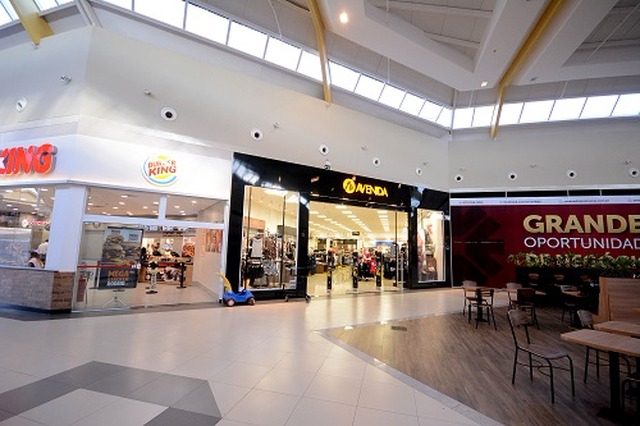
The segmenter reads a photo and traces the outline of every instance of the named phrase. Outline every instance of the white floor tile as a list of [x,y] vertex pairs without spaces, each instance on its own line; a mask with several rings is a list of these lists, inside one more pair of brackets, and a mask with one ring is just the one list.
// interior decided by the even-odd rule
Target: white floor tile
[[210,387],[220,411],[223,416],[227,414],[232,409],[251,391],[251,387],[244,387],[222,383],[218,383],[210,381],[209,382]]
[[0,421],[0,426],[41,426],[44,424],[36,422],[26,418],[18,416],[17,416],[5,420],[1,422]]
[[455,424],[472,425],[476,425],[476,423],[468,418],[462,415],[438,401],[428,396],[416,391],[415,394],[417,410],[418,416],[425,425],[429,424],[429,421],[433,422],[442,421],[450,422]]
[[222,370],[214,377],[210,379],[212,381],[240,386],[253,387],[272,369],[270,367],[234,362],[229,365]]
[[329,425],[334,426],[352,426],[355,414],[355,406],[309,398],[302,398],[289,419],[286,424],[288,426],[325,426]]
[[316,373],[322,366],[326,359],[326,356],[321,355],[293,353],[289,353],[275,365],[275,369],[291,370],[296,371],[304,371]]
[[4,370],[0,372],[0,393],[8,391],[39,380],[39,378],[29,375],[8,370]]
[[370,382],[363,385],[358,402],[359,407],[369,408],[409,415],[417,416],[416,405],[414,397],[414,389],[398,381],[394,383],[386,383]]
[[361,380],[364,376],[366,364],[365,362],[357,358],[351,359],[331,358],[327,358],[320,369],[318,374],[324,374],[342,377],[352,378]]
[[115,401],[99,410],[73,424],[75,426],[111,426],[115,425],[142,426],[161,413],[167,408],[154,404],[122,398],[117,398]]
[[311,372],[277,369],[273,369],[256,385],[256,389],[272,391],[297,396],[301,396],[305,393],[315,376],[315,373]]
[[416,416],[412,416],[406,415],[359,407],[356,411],[356,417],[353,426],[387,426],[391,425],[396,426],[419,426],[418,419]]
[[255,425],[273,426],[280,425],[284,425],[294,410],[300,398],[298,397],[260,390],[251,390],[225,417],[225,418],[242,422],[246,422]]
[[358,379],[328,375],[318,374],[314,379],[307,390],[304,395],[306,397],[341,403],[349,405],[356,405],[358,400],[359,395],[362,382]]
[[50,426],[61,426],[70,425],[88,416],[111,403],[113,403],[118,397],[114,396],[82,389],[74,391],[20,414],[21,416]]

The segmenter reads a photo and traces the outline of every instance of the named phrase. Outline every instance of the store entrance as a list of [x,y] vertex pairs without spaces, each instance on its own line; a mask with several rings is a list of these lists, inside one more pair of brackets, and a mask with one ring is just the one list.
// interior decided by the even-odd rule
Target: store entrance
[[307,290],[310,296],[320,296],[342,294],[355,294],[403,290],[407,272],[407,260],[408,220],[407,213],[388,210],[312,201],[310,205],[309,230],[309,253],[310,271]]

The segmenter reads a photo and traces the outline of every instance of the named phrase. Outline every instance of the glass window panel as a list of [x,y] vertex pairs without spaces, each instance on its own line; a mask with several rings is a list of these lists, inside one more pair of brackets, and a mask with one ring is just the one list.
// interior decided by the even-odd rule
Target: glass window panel
[[421,109],[425,102],[425,99],[415,95],[407,93],[400,107],[403,112],[417,116],[420,112]]
[[490,106],[477,107],[475,108],[473,120],[472,127],[487,127],[491,126],[491,122],[495,106],[489,105]]
[[320,66],[320,59],[318,55],[303,50],[298,67],[297,72],[314,79],[322,82],[322,72]]
[[640,115],[640,92],[635,94],[630,94],[620,95],[619,99],[611,116],[619,117]]
[[57,3],[53,0],[35,0],[35,2],[39,9],[42,11],[52,8],[57,6]]
[[551,116],[549,120],[551,121],[574,120],[579,118],[586,99],[584,96],[580,98],[562,99],[556,100],[553,109]]
[[443,108],[441,113],[437,120],[437,124],[447,128],[451,127],[452,117],[452,109],[448,108]]
[[452,129],[468,128],[472,126],[471,125],[473,114],[473,108],[456,108],[453,118],[453,122]]
[[298,193],[257,187],[246,187],[245,194],[243,226],[242,260],[243,266],[241,270],[242,280],[242,285],[253,291],[265,290],[277,288],[295,288],[297,255],[296,251],[297,231]]
[[500,125],[505,125],[516,124],[519,122],[523,107],[523,103],[515,103],[511,104],[504,104],[501,111],[500,120]]
[[185,5],[183,0],[166,0],[159,2],[156,0],[135,0],[134,5],[134,11],[151,18],[179,28],[183,28]]
[[23,187],[19,188],[5,188],[0,191],[0,265],[27,266],[31,251],[36,251],[41,244],[49,238],[50,218],[55,198],[55,187]]
[[12,21],[13,20],[5,10],[4,8],[0,6],[0,25],[3,25]]
[[132,10],[132,0],[104,0],[108,3],[127,9]]
[[589,97],[586,102],[582,114],[580,118],[583,119],[598,118],[609,117],[618,98],[618,95],[610,95],[608,96],[603,96]]
[[406,93],[406,91],[397,88],[386,83],[380,97],[379,102],[393,108],[399,108]]
[[333,62],[330,62],[329,64],[331,84],[346,90],[350,91],[354,90],[358,80],[360,73],[346,67]]
[[193,4],[189,4],[187,9],[186,30],[203,37],[221,44],[226,44],[229,27],[229,21],[228,19]]
[[276,64],[291,70],[295,70],[298,64],[301,52],[301,49],[283,41],[270,37],[265,56],[265,60]]
[[433,103],[427,100],[424,105],[419,115],[420,118],[433,122],[436,122],[442,111],[443,106]]
[[355,89],[355,93],[378,102],[379,98],[384,86],[383,82],[362,74]]
[[57,3],[60,5],[70,3],[74,1],[75,0],[57,0]]
[[228,43],[229,46],[248,54],[256,57],[263,58],[267,40],[267,35],[244,25],[232,21],[230,29]]
[[160,195],[155,193],[150,193],[93,187],[88,189],[87,204],[84,210],[86,214],[114,216],[131,216],[149,218],[157,218],[160,201]]
[[523,110],[520,119],[520,123],[526,123],[543,122],[548,120],[554,100],[548,100],[544,101],[525,102]]

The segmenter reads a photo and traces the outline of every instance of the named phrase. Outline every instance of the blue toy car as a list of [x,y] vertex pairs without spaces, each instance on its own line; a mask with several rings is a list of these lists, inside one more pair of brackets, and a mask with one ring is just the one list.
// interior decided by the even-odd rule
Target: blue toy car
[[244,289],[238,292],[233,291],[230,283],[226,277],[222,273],[217,273],[222,279],[224,283],[224,290],[222,296],[221,302],[225,304],[230,307],[235,305],[237,303],[242,303],[250,305],[255,305],[255,298],[253,294],[250,290]]

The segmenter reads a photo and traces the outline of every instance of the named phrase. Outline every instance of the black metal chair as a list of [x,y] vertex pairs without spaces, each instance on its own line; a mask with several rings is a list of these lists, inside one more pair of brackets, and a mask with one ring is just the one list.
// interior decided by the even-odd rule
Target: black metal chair
[[462,282],[463,296],[464,300],[463,301],[463,315],[465,315],[467,306],[470,298],[474,298],[476,289],[472,287],[477,287],[477,282],[472,280],[463,280]]
[[[636,415],[640,417],[640,372],[636,372],[628,375],[622,382],[621,387],[621,392],[622,396],[621,401],[621,408],[624,413],[625,410],[625,401],[627,398],[636,399]],[[631,389],[633,384],[635,387],[635,392]]]
[[517,289],[516,299],[512,301],[512,306],[522,311],[528,312],[530,316],[530,324],[535,324],[539,330],[539,325],[537,316],[536,311],[536,303],[535,294],[536,290],[534,288],[524,287]]
[[[567,352],[550,346],[531,343],[528,327],[530,323],[526,317],[526,312],[521,310],[514,309],[508,311],[508,318],[514,342],[515,350],[512,379],[512,384],[515,384],[516,371],[517,365],[527,365],[529,369],[530,379],[533,380],[533,369],[534,367],[542,373],[550,377],[551,399],[552,403],[555,403],[554,380],[554,369],[566,370],[570,371],[572,390],[572,396],[575,396],[575,388],[573,368],[573,361]],[[569,368],[555,365],[554,362],[565,358],[568,360]],[[528,363],[520,363],[518,358],[520,352],[526,353],[528,357]],[[526,343],[522,341],[523,339],[517,336],[521,333],[526,337]],[[517,331],[524,328],[524,332]],[[534,364],[534,356],[537,362]]]
[[476,289],[475,293],[475,297],[468,298],[468,322],[470,322],[473,310],[476,309],[476,328],[478,328],[478,323],[482,320],[479,318],[485,318],[482,311],[486,310],[486,321],[491,323],[490,318],[493,321],[494,327],[497,331],[497,325],[495,319],[493,307],[494,297],[494,289]]

